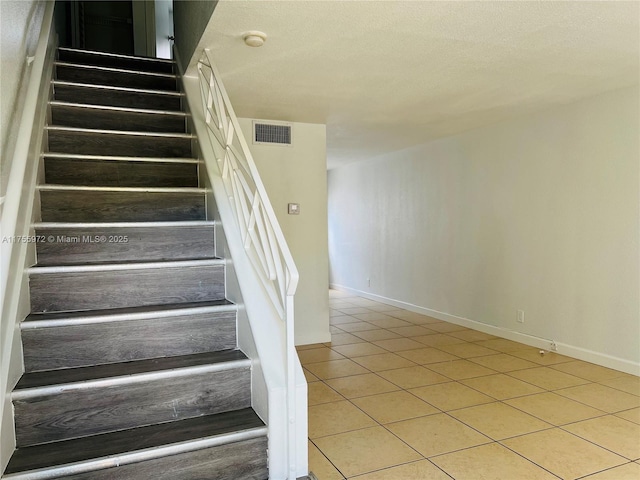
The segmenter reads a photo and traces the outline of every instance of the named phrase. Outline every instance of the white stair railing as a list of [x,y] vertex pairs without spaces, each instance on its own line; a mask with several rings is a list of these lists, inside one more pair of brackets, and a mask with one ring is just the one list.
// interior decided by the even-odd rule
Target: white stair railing
[[246,141],[218,71],[210,57],[209,51],[205,50],[197,66],[204,114],[208,137],[217,160],[225,190],[235,215],[245,251],[271,302],[285,324],[286,338],[286,364],[285,369],[286,389],[288,479],[296,479],[296,404],[295,363],[297,356],[294,343],[294,297],[300,277]]

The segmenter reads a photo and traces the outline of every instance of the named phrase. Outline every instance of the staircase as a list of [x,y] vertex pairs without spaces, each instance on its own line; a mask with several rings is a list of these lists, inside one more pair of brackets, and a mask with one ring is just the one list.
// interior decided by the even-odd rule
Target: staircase
[[49,124],[46,128],[49,149],[43,156],[44,182],[38,187],[42,220],[34,226],[37,239],[37,264],[29,270],[31,313],[21,324],[25,372],[12,393],[17,447],[2,479],[226,479],[267,479],[267,428],[251,407],[251,362],[236,346],[236,306],[225,300],[225,264],[214,255],[214,223],[208,220],[204,189],[199,187],[199,163],[192,155],[193,136],[189,133],[172,61],[124,56],[60,48],[55,66]]

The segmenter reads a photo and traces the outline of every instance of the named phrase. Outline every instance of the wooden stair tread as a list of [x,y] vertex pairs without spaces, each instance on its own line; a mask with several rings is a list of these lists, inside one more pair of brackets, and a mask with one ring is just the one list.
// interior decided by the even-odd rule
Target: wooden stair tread
[[78,103],[125,107],[146,108],[180,111],[183,96],[180,92],[121,87],[85,84],[76,82],[65,82],[56,80],[52,82],[53,88],[53,96],[54,100]]
[[172,60],[145,56],[117,54],[108,52],[93,51],[67,47],[58,47],[58,60],[71,63],[79,63],[88,65],[114,67],[117,68],[125,68],[150,72],[156,72],[173,73],[176,62]]
[[151,448],[240,431],[264,427],[264,424],[251,408],[244,409],[148,426],[139,427],[127,430],[56,442],[25,447],[17,449],[11,459],[4,473],[8,474],[62,465],[139,450]]
[[185,132],[187,115],[183,111],[130,108],[55,101],[49,102],[52,117],[51,124],[55,125],[73,127],[85,127],[120,130],[131,130],[169,132]]
[[[108,85],[92,84],[73,81],[55,79],[51,82],[54,87],[58,86],[79,87],[95,90],[105,90],[124,93],[125,92],[144,93],[158,96],[181,97],[185,96],[182,93],[174,90],[163,90],[122,86]],[[61,100],[65,102],[76,103],[83,103],[71,100]],[[143,107],[135,107],[138,108],[145,108]]]
[[99,66],[68,63],[56,62],[54,68],[57,79],[62,80],[101,85],[110,85],[134,88],[140,88],[176,91],[178,85],[177,78],[174,74],[153,72],[140,71],[118,68]]
[[166,157],[172,157],[193,158],[191,147],[191,141],[195,138],[192,134],[181,133],[147,132],[120,130],[109,130],[89,128],[54,126],[46,126],[45,129],[48,135],[49,150],[58,153],[69,153],[95,155],[102,155],[108,152],[112,155],[123,156]]
[[201,307],[228,306],[235,304],[225,299],[200,302],[194,302],[175,304],[157,305],[133,307],[84,311],[64,312],[30,313],[23,322],[63,319],[97,317],[108,315],[131,315],[164,311],[178,310]]
[[228,350],[224,351],[211,352],[173,357],[168,357],[109,364],[28,373],[24,374],[18,382],[14,390],[15,392],[26,389],[102,379],[190,367],[243,360],[248,358],[239,350]]
[[189,258],[185,257],[175,260],[141,261],[123,261],[119,259],[106,261],[88,262],[76,263],[70,264],[66,263],[58,264],[36,264],[30,267],[32,273],[39,273],[36,269],[41,268],[63,267],[65,266],[82,268],[80,267],[99,266],[122,265],[131,265],[132,270],[136,265],[140,266],[156,264],[160,267],[162,263],[166,263],[169,266],[173,266],[170,262],[200,262],[198,261],[209,262],[214,260],[223,261],[218,257],[213,256],[204,258],[200,257]]
[[140,113],[172,116],[184,118],[190,117],[190,114],[180,110],[167,110],[148,108],[122,107],[117,107],[105,105],[91,104],[86,104],[74,102],[51,100],[48,102],[51,107],[68,107],[78,110],[83,109],[99,111],[108,111],[122,113]]
[[[53,109],[66,109],[72,111],[77,114],[78,112],[87,111],[93,114],[105,114],[110,113],[115,115],[118,114],[122,116],[128,114],[137,114],[144,115],[148,118],[159,117],[168,117],[182,119],[186,119],[191,116],[181,110],[167,110],[148,108],[122,107],[93,104],[88,104],[73,102],[66,102],[54,100],[49,100],[49,106]],[[55,119],[51,124],[56,124]]]
[[66,153],[46,152],[42,154],[43,158],[58,160],[62,159],[65,160],[71,159],[80,160],[87,160],[111,162],[119,161],[126,162],[139,162],[162,163],[192,163],[199,164],[200,162],[197,158],[175,157],[152,157],[124,156],[102,155],[76,154]]
[[177,79],[177,75],[169,72],[155,72],[144,69],[141,69],[129,66],[98,65],[70,61],[58,60],[54,62],[54,66],[59,66],[72,67],[89,71],[122,72],[144,76],[160,78],[168,78]]
[[[170,138],[181,138],[192,139],[196,138],[193,134],[181,132],[151,132],[127,130],[116,130],[93,128],[73,127],[49,125],[44,128],[50,132],[67,132],[81,134],[93,134],[116,135],[122,135],[134,137],[147,137]],[[192,157],[175,157],[178,158],[194,158]]]

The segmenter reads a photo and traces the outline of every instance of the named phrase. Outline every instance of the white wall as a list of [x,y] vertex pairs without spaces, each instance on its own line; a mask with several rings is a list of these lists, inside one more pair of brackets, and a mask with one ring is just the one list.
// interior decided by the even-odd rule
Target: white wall
[[[33,67],[27,64],[27,57],[35,54],[43,19],[45,2],[27,1],[0,1],[0,189],[4,215],[0,214],[2,221],[0,233],[7,236],[27,234],[31,219],[35,180],[39,162],[27,163],[22,191],[15,191],[9,206],[5,209],[4,197],[6,193],[12,160],[14,156],[22,113],[26,101],[27,89]],[[14,427],[9,393],[22,373],[22,353],[17,323],[29,312],[27,277],[20,274],[24,267],[32,264],[35,258],[34,246],[22,244],[9,245],[5,243],[2,247],[2,258],[1,262],[3,286],[0,290],[0,403],[0,473],[4,469],[15,447]],[[30,159],[38,160],[43,132],[45,100],[36,107],[33,137],[25,139],[31,145],[20,144],[23,154],[25,148],[29,150]],[[52,55],[45,63],[45,70],[50,77]],[[17,222],[13,223],[6,219],[16,213],[17,207]],[[40,76],[41,72],[37,68],[34,74]]]
[[[217,0],[200,1],[198,0],[180,0],[173,2],[173,17],[175,37],[175,46],[183,68],[185,71],[190,65],[193,66],[201,54],[204,46],[200,44],[201,38],[212,17],[213,12],[217,5]],[[195,55],[195,62],[190,62]]]
[[28,77],[27,56],[33,56],[36,48],[44,11],[44,2],[32,0],[15,1],[3,0],[0,3],[0,164],[0,196],[5,194],[12,155],[15,144],[25,92]]
[[[300,280],[295,300],[296,332],[297,345],[330,341],[328,296],[327,190],[326,181],[326,125],[299,123],[292,123],[293,146],[261,145],[252,143],[252,119],[240,118],[239,122],[249,146],[299,272]],[[287,203],[299,203],[301,214],[297,215],[287,215]]]
[[171,59],[173,56],[172,48],[173,42],[168,38],[174,36],[173,13],[173,0],[155,0],[155,25],[156,47],[156,56],[159,58]]
[[[523,334],[559,342],[560,351],[628,371],[640,372],[639,193],[639,88],[619,90],[526,117],[494,125],[330,171],[329,176],[329,208],[331,283],[408,304],[409,308],[463,323],[472,320],[487,331],[527,341]],[[526,310],[525,324],[516,323],[516,310]]]

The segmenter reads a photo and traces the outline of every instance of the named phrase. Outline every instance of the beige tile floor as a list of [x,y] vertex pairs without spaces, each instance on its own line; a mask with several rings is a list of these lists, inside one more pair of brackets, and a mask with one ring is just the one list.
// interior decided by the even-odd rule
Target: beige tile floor
[[319,480],[408,480],[429,479],[486,480],[569,479],[610,480],[640,479],[640,378],[554,353],[540,354],[538,349],[334,290],[330,294],[332,343],[303,346],[297,349],[309,383],[309,465]]

